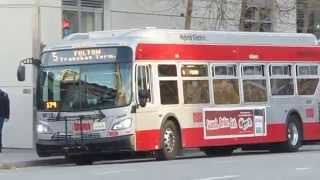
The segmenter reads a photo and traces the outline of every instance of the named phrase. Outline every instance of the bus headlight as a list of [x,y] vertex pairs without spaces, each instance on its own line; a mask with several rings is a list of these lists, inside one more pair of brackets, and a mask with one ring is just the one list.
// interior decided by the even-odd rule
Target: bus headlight
[[37,132],[41,134],[46,133],[50,133],[51,131],[49,127],[43,124],[38,124],[37,127]]
[[132,119],[128,119],[130,118],[123,120],[115,124],[112,128],[112,130],[121,130],[130,128],[132,124]]

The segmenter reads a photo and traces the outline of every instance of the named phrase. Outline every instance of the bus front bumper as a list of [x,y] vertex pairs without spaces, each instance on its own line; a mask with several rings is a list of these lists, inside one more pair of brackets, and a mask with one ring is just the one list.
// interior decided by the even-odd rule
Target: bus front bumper
[[36,144],[36,148],[37,152],[40,157],[57,156],[61,155],[84,154],[104,154],[113,153],[130,152],[134,152],[134,135],[128,135],[126,136],[113,137],[107,138],[103,138],[91,140],[54,140],[56,141],[50,140],[38,140]]

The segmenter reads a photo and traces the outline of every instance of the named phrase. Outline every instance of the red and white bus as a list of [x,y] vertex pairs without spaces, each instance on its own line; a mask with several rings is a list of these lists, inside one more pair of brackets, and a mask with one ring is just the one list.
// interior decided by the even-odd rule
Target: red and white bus
[[120,152],[154,152],[156,158],[162,160],[174,159],[182,148],[199,148],[208,155],[223,154],[231,154],[234,149],[241,147],[245,149],[263,147],[275,151],[297,151],[304,142],[320,140],[320,89],[319,85],[320,65],[320,48],[315,37],[309,34],[193,31],[160,29],[132,29],[126,30],[95,32],[71,35],[60,43],[45,48],[39,61],[22,61],[19,71],[19,79],[23,80],[23,63],[39,63],[38,93],[37,151],[40,156],[63,154],[74,157],[77,163],[91,163],[88,154]]

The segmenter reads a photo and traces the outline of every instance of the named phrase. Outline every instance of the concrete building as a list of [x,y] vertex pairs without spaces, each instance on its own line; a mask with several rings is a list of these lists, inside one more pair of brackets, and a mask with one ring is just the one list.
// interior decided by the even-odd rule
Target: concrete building
[[[34,143],[36,100],[36,76],[32,67],[27,67],[27,77],[25,82],[16,82],[16,70],[20,59],[31,57],[40,57],[41,46],[58,41],[70,33],[100,30],[147,27],[183,29],[185,24],[185,15],[187,0],[70,0],[0,0],[0,41],[2,45],[0,49],[0,87],[9,93],[11,101],[11,117],[9,122],[4,125],[4,147],[32,148]],[[240,30],[255,31],[296,32],[297,28],[296,5],[294,0],[248,0],[244,2],[237,0],[194,0],[192,18],[191,29],[204,30],[215,30],[236,31]]]

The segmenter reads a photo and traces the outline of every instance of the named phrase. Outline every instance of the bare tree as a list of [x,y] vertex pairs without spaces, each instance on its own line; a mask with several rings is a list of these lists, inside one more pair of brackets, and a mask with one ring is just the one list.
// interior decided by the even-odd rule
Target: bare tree
[[240,31],[244,31],[245,29],[245,18],[247,7],[247,0],[242,0],[241,7],[240,22],[239,29]]
[[202,3],[202,7],[194,7],[195,11],[201,11],[201,13],[198,13],[198,17],[194,17],[201,20],[197,21],[201,24],[207,23],[208,27],[206,28],[213,30],[225,30],[229,27],[234,26],[234,22],[236,21],[234,13],[237,12],[233,9],[229,7],[233,6],[237,7],[239,6],[237,2],[233,1],[233,4],[230,4],[231,0],[199,0],[196,2],[200,2]]

